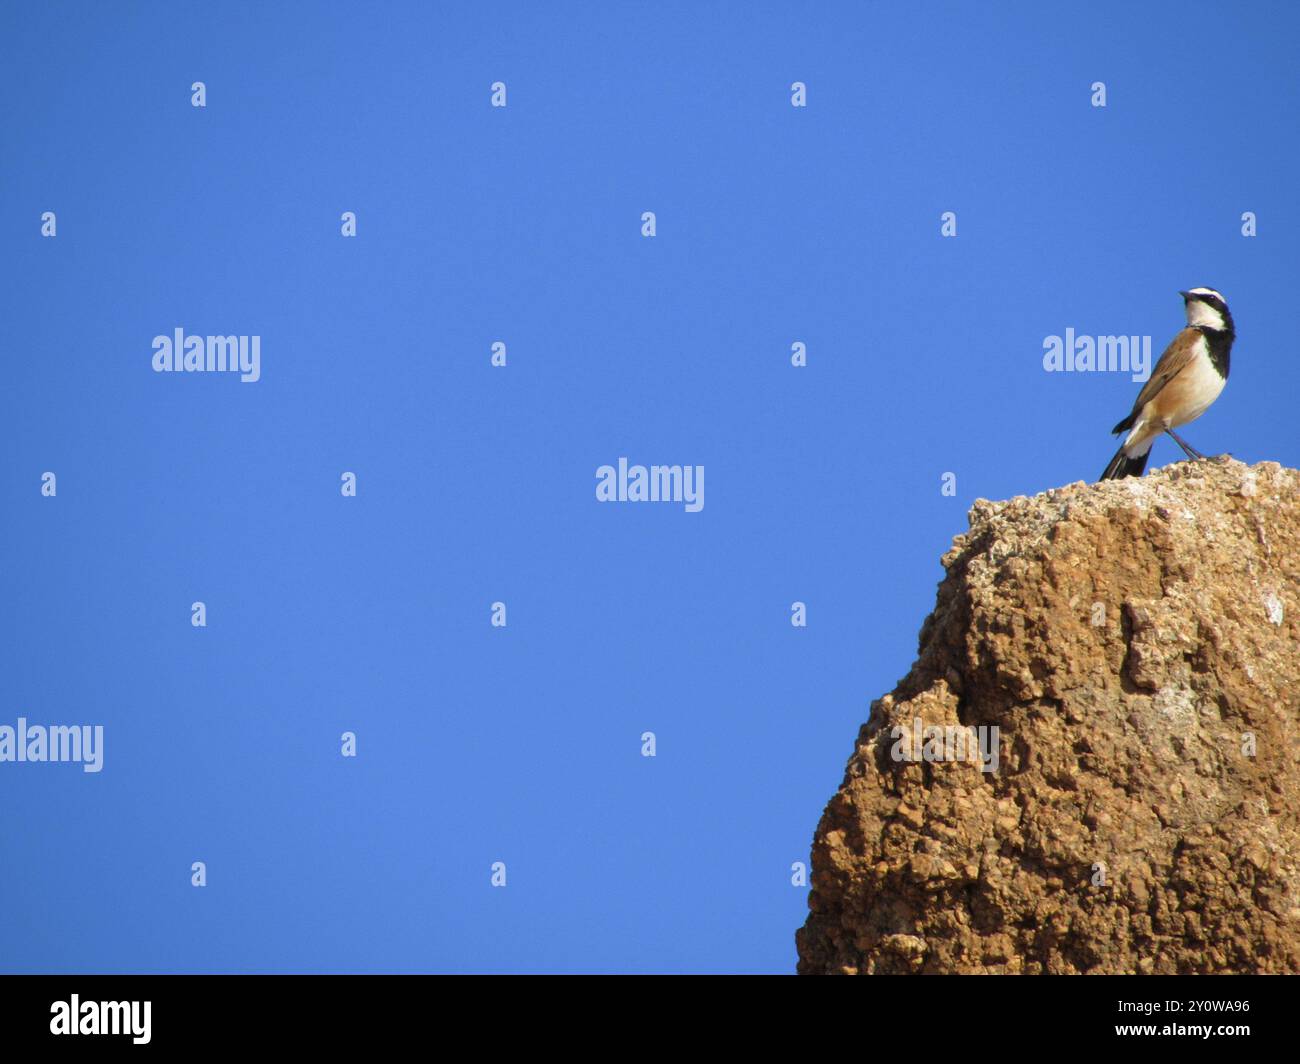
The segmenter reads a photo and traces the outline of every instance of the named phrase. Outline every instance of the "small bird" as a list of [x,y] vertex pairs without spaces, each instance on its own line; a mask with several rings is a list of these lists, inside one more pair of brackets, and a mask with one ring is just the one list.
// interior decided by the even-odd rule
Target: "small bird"
[[1130,414],[1113,428],[1112,434],[1128,431],[1123,443],[1102,474],[1100,480],[1143,475],[1153,441],[1162,433],[1169,433],[1189,458],[1204,458],[1172,430],[1198,418],[1219,396],[1228,378],[1231,347],[1235,338],[1234,323],[1223,296],[1213,288],[1199,287],[1178,293],[1184,298],[1187,324],[1164,351],[1138,396]]

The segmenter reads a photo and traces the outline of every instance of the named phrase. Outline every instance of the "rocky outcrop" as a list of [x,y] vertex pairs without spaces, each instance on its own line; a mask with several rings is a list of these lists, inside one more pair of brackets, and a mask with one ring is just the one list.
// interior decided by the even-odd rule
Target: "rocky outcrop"
[[921,628],[918,660],[894,691],[873,703],[840,788],[826,808],[814,839],[810,916],[797,935],[800,973],[1154,973],[1300,972],[1300,473],[1268,462],[1251,467],[1220,458],[1172,465],[1140,479],[1072,485],[1030,498],[974,503],[968,531],[948,551],[934,611]]

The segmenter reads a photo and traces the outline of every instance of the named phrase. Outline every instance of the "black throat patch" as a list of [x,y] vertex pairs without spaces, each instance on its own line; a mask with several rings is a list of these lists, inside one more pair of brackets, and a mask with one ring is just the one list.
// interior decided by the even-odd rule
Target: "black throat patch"
[[1207,326],[1197,326],[1198,329],[1206,339],[1209,357],[1216,370],[1226,381],[1229,375],[1230,353],[1235,336],[1233,329],[1214,329]]

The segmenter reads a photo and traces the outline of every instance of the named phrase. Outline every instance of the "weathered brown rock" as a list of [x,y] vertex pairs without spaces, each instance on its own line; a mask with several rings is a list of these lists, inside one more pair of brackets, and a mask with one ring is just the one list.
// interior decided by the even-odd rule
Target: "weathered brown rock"
[[[974,503],[970,528],[946,555],[935,610],[921,628],[919,658],[895,691],[874,703],[839,791],[827,805],[814,840],[810,917],[796,936],[802,973],[1143,973],[1300,972],[1300,473],[1268,462],[1251,467],[1222,458],[1170,466],[1140,479],[1072,485],[1030,498]],[[914,718],[933,725],[998,726],[999,770],[985,773],[976,761],[895,761],[893,727],[912,728]]]

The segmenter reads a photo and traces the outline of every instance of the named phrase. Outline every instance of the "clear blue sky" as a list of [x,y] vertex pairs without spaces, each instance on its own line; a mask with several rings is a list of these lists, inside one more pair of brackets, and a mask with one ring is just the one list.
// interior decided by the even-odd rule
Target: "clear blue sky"
[[[105,768],[0,763],[0,970],[142,971],[792,971],[807,892],[790,884],[871,703],[908,670],[948,546],[975,497],[1004,498],[1098,476],[1138,387],[1123,374],[1045,374],[1043,339],[1059,333],[1152,335],[1156,356],[1182,323],[1179,289],[1210,284],[1226,294],[1239,326],[1230,382],[1219,403],[1184,435],[1202,451],[1300,465],[1295,414],[1300,85],[1295,4],[568,4],[4,4],[0,21],[0,355],[2,723],[103,724]],[[175,330],[261,336],[261,381],[151,371],[152,338]],[[595,468],[618,460],[705,466],[706,508],[596,503]],[[357,732],[358,758],[339,756],[343,731]],[[341,212],[357,212],[358,237],[340,236]],[[958,236],[940,237],[941,212],[957,212]],[[340,496],[341,472],[358,474],[357,498]],[[189,885],[193,861],[207,862],[208,887]],[[807,108],[790,106],[791,82],[807,83]],[[807,602],[808,628],[791,627],[793,601]],[[489,885],[492,862],[506,861],[508,886]],[[190,626],[194,600],[207,603],[208,627]],[[789,365],[793,342],[807,343],[808,367]],[[506,629],[488,623],[496,600],[508,604]],[[1258,237],[1241,236],[1242,212],[1257,213]],[[488,364],[496,340],[507,343],[507,368]],[[507,83],[508,107],[489,106],[496,80]],[[657,733],[658,757],[640,756],[645,730]],[[1107,107],[1091,107],[1092,82],[1106,82]],[[56,498],[40,496],[44,471],[58,474]],[[657,236],[641,236],[641,212],[656,212]],[[1182,456],[1162,440],[1152,467]]]

